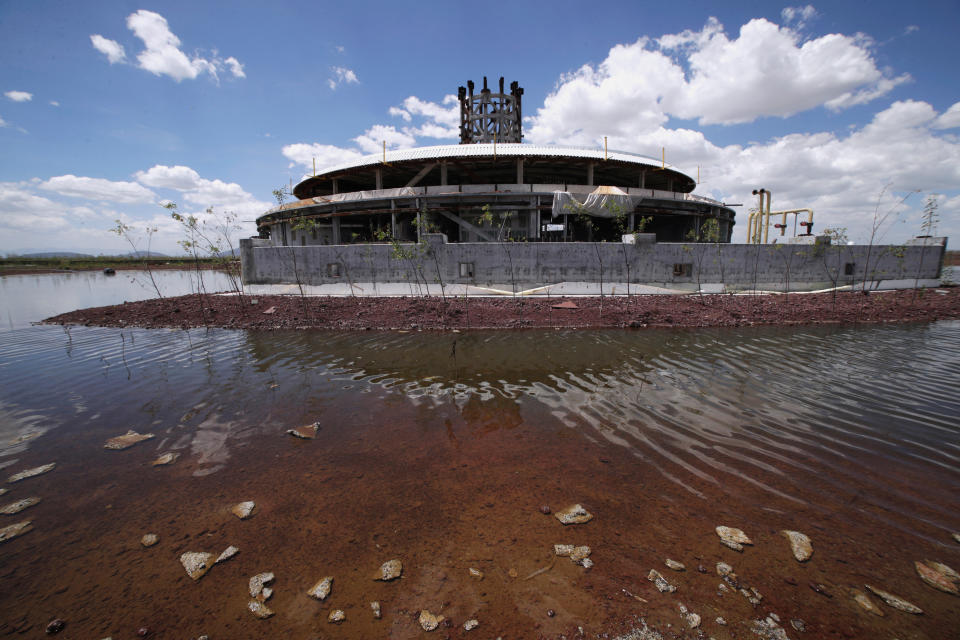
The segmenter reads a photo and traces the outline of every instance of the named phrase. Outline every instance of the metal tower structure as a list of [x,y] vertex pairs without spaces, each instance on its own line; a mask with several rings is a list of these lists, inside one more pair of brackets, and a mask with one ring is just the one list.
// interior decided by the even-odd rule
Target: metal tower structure
[[495,142],[510,143],[520,143],[522,139],[521,103],[523,90],[516,81],[510,83],[510,94],[504,93],[504,77],[499,78],[499,93],[492,93],[487,84],[487,77],[483,78],[483,88],[479,94],[474,94],[474,82],[469,80],[466,87],[459,87],[458,92],[461,119],[460,130],[460,144],[489,143]]

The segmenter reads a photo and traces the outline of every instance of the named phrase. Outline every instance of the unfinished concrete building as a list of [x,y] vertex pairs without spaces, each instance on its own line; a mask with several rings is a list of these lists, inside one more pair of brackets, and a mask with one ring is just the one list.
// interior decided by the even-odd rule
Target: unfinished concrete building
[[297,184],[292,191],[297,200],[272,209],[257,220],[260,238],[269,238],[275,246],[335,245],[380,242],[388,239],[417,242],[424,233],[443,233],[450,243],[517,241],[538,242],[619,241],[638,230],[656,235],[656,242],[679,242],[695,239],[707,219],[718,221],[712,239],[729,242],[734,222],[734,211],[720,202],[692,194],[696,184],[692,178],[660,160],[628,152],[558,146],[522,144],[522,88],[514,81],[506,94],[502,77],[496,92],[489,88],[485,77],[482,90],[475,92],[473,82],[459,88],[461,144],[389,150],[325,169]]

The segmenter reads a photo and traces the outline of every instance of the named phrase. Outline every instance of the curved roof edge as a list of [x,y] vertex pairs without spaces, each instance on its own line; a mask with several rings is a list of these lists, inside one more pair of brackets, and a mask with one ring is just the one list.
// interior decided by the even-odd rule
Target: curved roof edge
[[[382,163],[478,156],[541,157],[545,156],[562,157],[575,157],[602,160],[611,160],[662,167],[686,175],[676,167],[653,157],[622,151],[607,150],[585,147],[550,145],[537,145],[522,143],[481,143],[477,144],[455,144],[392,150],[364,156],[353,161],[327,167],[318,172],[317,176],[358,167],[368,166]],[[310,174],[305,174],[301,181],[314,177]]]

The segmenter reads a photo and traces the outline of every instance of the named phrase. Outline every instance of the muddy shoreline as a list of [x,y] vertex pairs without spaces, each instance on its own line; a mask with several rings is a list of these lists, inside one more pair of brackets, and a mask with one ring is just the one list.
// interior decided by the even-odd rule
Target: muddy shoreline
[[953,287],[934,290],[774,295],[717,295],[545,298],[507,298],[337,297],[188,295],[76,310],[43,320],[43,324],[155,328],[198,328],[207,327],[264,330],[305,329],[368,330],[442,330],[532,328],[682,328],[913,322],[960,318],[960,288]]

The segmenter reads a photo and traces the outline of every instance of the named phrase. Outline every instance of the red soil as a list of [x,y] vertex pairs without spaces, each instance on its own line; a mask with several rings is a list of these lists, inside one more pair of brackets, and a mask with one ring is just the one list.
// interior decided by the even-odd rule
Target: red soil
[[512,328],[687,327],[902,322],[929,321],[960,317],[960,287],[933,290],[827,294],[670,296],[666,295],[621,297],[535,298],[472,298],[368,297],[230,296],[185,296],[125,303],[121,305],[84,309],[55,316],[43,322],[53,324],[121,327],[170,328],[212,327],[254,329],[429,329]]

